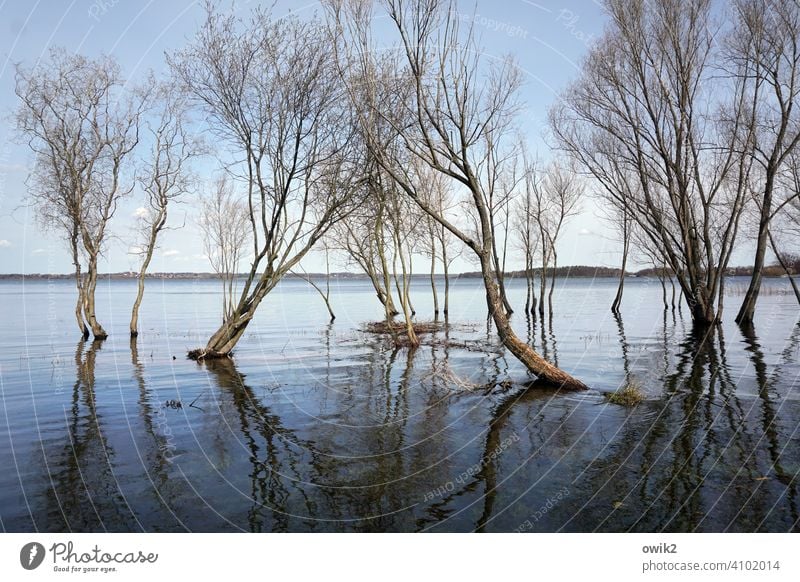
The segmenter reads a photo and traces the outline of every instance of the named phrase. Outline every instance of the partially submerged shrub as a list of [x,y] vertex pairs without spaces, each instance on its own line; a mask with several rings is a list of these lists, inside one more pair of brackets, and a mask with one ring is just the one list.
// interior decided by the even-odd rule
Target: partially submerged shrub
[[623,406],[634,406],[640,403],[646,398],[639,382],[635,379],[631,379],[626,382],[626,384],[614,392],[606,395],[609,401],[609,402]]
[[[368,333],[381,334],[400,334],[406,332],[406,326],[405,322],[380,320],[382,321],[369,322],[363,325],[362,330]],[[415,322],[412,324],[414,331],[417,335],[433,333],[443,328],[443,325],[438,322]]]

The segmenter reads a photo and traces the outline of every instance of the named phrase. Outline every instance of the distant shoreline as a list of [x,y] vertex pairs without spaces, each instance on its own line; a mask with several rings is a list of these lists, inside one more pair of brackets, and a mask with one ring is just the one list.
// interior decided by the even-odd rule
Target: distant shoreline
[[[556,278],[619,278],[621,270],[615,268],[594,266],[566,266],[556,268]],[[165,280],[199,280],[218,279],[219,275],[212,272],[155,272],[146,274],[146,279]],[[40,280],[49,280],[74,279],[74,273],[67,274],[61,273],[39,273],[23,274],[16,273],[12,274],[0,274],[0,281],[29,279]],[[132,280],[138,278],[138,272],[117,272],[113,273],[98,274],[100,280]],[[342,272],[329,273],[331,280],[368,280],[368,276],[362,273]],[[626,278],[653,277],[659,275],[655,269],[651,268],[632,272],[626,272]],[[753,267],[733,267],[728,269],[727,276],[751,276]],[[307,277],[324,280],[328,275],[324,273],[310,273],[302,275],[290,273],[284,278],[301,280]],[[482,277],[481,272],[450,273],[451,280],[464,279],[476,279]],[[786,276],[781,267],[771,267],[764,268],[763,276],[777,278]],[[525,275],[524,270],[506,272],[505,277],[509,279],[524,279]],[[428,280],[431,276],[427,273],[417,273],[412,275],[413,280]],[[538,280],[540,270],[534,269],[531,275]],[[247,273],[239,273],[236,278],[245,278]],[[436,278],[444,277],[442,273],[436,273]],[[546,272],[551,277],[552,268]]]

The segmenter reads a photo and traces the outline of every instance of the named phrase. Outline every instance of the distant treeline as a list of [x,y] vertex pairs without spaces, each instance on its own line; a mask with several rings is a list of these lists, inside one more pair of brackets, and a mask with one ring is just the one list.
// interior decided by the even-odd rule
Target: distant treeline
[[[611,267],[578,265],[579,266],[563,266],[555,268],[555,276],[561,278],[617,278],[620,274],[620,269]],[[182,280],[205,279],[220,279],[222,275],[212,272],[157,272],[145,274],[147,279],[169,279]],[[14,280],[29,279],[44,280],[53,279],[57,280],[74,278],[74,274],[57,274],[35,273],[33,274],[0,274],[0,280]],[[626,271],[626,277],[653,277],[670,275],[667,271],[653,268],[647,268],[636,271]],[[367,274],[348,272],[334,272],[329,275],[331,279],[355,280],[368,279]],[[115,280],[128,279],[135,280],[139,274],[132,272],[118,272],[98,275],[99,279],[110,279]],[[751,276],[753,271],[752,267],[739,266],[727,268],[727,276]],[[779,265],[770,265],[763,268],[763,277],[780,277],[785,275],[783,268]],[[481,278],[481,273],[476,271],[450,275],[455,279],[464,279]],[[505,277],[509,279],[525,278],[525,270],[505,272]],[[793,274],[800,270],[800,256],[789,265]],[[316,279],[324,279],[328,276],[324,273],[309,273],[307,276]],[[306,276],[290,273],[284,278],[305,280]],[[414,279],[427,280],[430,276],[426,274],[413,274]],[[539,269],[531,269],[530,276],[539,276]],[[248,274],[242,273],[236,278],[246,278]],[[548,275],[554,270],[548,269]]]

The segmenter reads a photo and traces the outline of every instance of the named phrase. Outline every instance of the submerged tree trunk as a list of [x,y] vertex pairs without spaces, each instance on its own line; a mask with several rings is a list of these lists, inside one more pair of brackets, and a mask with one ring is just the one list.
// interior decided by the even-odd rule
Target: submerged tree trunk
[[383,301],[386,312],[392,317],[398,314],[399,312],[393,302],[391,291],[391,276],[388,267],[385,251],[385,241],[383,237],[382,223],[379,219],[376,223],[375,231],[376,241],[381,267],[383,278],[383,283],[386,294]]
[[548,306],[549,316],[552,320],[553,310],[553,297],[558,263],[557,262],[557,253],[554,245],[553,250],[553,268],[551,272],[550,284],[550,288],[548,294]]
[[143,297],[145,282],[146,270],[149,265],[152,255],[152,249],[150,249],[147,254],[137,278],[137,295],[133,305],[130,323],[130,337],[138,337],[138,313]]
[[771,199],[773,176],[768,173],[764,196],[762,201],[756,250],[751,278],[741,306],[735,320],[740,325],[752,325],[756,305],[760,289],[765,259],[769,226],[772,208]]
[[543,320],[545,312],[544,298],[546,294],[547,274],[547,263],[549,258],[545,250],[543,248],[542,255],[542,264],[540,274],[540,283],[539,306],[538,311],[541,319]]
[[83,338],[88,339],[90,335],[89,330],[84,320],[83,314],[84,292],[84,286],[79,257],[77,242],[77,236],[74,232],[71,243],[73,258],[73,263],[75,270],[75,277],[77,292],[78,293],[75,310],[76,322]]
[[443,313],[446,320],[449,313],[449,268],[448,263],[447,248],[444,243],[442,246],[442,258],[444,278],[444,304]]
[[130,324],[130,334],[132,338],[138,336],[138,312],[143,299],[146,273],[152,258],[155,249],[157,238],[159,233],[165,225],[167,216],[166,207],[162,207],[153,222],[150,230],[144,257],[138,276],[137,295],[133,305]]
[[83,309],[85,318],[88,323],[93,335],[96,340],[102,340],[107,339],[108,335],[98,321],[96,317],[95,308],[95,292],[97,284],[97,255],[89,257],[87,275],[84,286]]
[[[406,281],[408,282],[408,286],[410,286],[410,283],[413,277],[413,267],[411,257],[411,251],[409,251],[409,258],[407,266],[407,270],[404,269],[403,275],[404,289],[406,288]],[[408,307],[411,313],[411,317],[416,316],[416,311],[411,300],[410,293],[409,291],[406,295],[406,298],[408,303]],[[401,263],[405,262],[403,255],[401,250]]]
[[435,319],[438,319],[439,311],[439,306],[438,297],[435,280],[435,266],[436,262],[435,239],[431,236],[431,255],[430,278],[434,307],[434,315]]
[[658,269],[658,274],[657,276],[661,286],[662,290],[662,301],[665,312],[668,308],[667,292],[666,290],[665,277],[664,272],[666,268],[662,267]]
[[413,309],[411,306],[409,290],[409,276],[404,253],[401,244],[400,235],[397,231],[393,232],[396,252],[394,257],[399,257],[401,265],[401,282],[397,277],[396,269],[394,269],[395,282],[400,300],[409,345],[414,349],[418,346],[419,342],[413,326]]
[[612,313],[619,314],[623,294],[626,271],[630,240],[629,231],[627,220],[627,217],[624,213],[623,218],[623,247],[621,269],[617,291],[613,302],[611,308]]
[[[670,274],[669,281],[670,279],[671,291],[671,299],[670,306],[672,311],[674,311],[676,307],[676,294],[675,283],[673,278]],[[678,302],[679,306],[680,302]]]

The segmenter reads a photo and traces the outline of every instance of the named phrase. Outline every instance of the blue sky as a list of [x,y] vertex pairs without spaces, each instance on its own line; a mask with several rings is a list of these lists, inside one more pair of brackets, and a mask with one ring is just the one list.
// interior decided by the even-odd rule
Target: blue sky
[[[118,59],[127,78],[135,79],[151,69],[157,72],[164,70],[164,53],[180,48],[191,37],[203,18],[202,3],[193,0],[147,1],[117,0],[92,0],[17,2],[0,0],[0,273],[69,273],[72,265],[60,239],[42,232],[23,203],[31,158],[26,146],[15,144],[11,116],[16,105],[14,91],[14,63],[34,64],[53,45],[89,55],[110,54]],[[605,22],[600,6],[592,0],[480,1],[459,3],[464,19],[473,19],[487,57],[514,53],[527,81],[521,95],[527,106],[520,128],[541,158],[549,156],[542,135],[548,109],[557,95],[575,75],[588,45],[601,34]],[[586,201],[583,212],[571,222],[559,247],[560,264],[617,265],[618,243],[599,219],[593,202]],[[192,224],[193,206],[188,203],[173,213],[174,223],[185,227],[165,233],[150,271],[207,271],[211,268],[202,255],[197,231]],[[109,244],[101,271],[122,271],[135,268],[135,258],[128,254],[131,224],[137,204],[135,191],[119,210],[112,227],[116,238]],[[273,12],[276,17],[291,11],[301,14],[320,9],[318,2],[278,1]],[[321,257],[312,254],[304,263],[308,272],[321,270]],[[237,2],[236,10],[246,11],[256,2]],[[473,270],[475,266],[463,261],[456,270]],[[509,267],[519,267],[521,263],[512,256]]]

